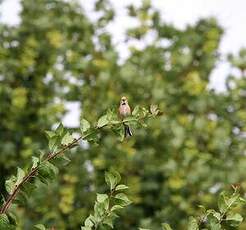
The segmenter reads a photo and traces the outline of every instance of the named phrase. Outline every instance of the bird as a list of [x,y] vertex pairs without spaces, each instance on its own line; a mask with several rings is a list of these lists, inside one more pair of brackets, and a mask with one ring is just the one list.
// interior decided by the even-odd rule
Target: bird
[[[122,96],[120,102],[119,110],[119,114],[122,119],[126,118],[126,117],[131,115],[131,109],[128,103],[128,101],[126,97],[124,96]],[[131,130],[129,126],[127,124],[123,123],[124,127],[124,136],[125,138],[129,136],[129,137],[133,135]]]

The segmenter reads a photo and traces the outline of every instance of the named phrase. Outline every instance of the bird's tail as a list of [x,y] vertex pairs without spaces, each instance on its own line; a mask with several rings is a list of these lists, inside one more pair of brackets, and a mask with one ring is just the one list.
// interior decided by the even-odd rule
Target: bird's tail
[[132,136],[133,135],[131,130],[129,126],[125,124],[124,125],[124,134],[125,138],[128,137]]

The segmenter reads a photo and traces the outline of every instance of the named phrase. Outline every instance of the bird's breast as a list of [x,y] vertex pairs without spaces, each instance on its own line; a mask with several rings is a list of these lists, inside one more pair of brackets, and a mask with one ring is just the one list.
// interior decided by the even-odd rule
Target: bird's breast
[[120,113],[122,116],[126,116],[130,115],[130,111],[131,113],[129,106],[125,105],[121,105],[120,109]]

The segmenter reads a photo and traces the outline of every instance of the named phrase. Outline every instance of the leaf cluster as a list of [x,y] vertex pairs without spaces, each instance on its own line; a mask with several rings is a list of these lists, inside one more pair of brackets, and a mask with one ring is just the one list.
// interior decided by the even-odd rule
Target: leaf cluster
[[84,226],[81,227],[81,230],[86,230],[99,229],[100,227],[104,227],[104,225],[109,226],[107,227],[113,228],[113,221],[118,215],[116,214],[118,210],[122,209],[131,203],[124,191],[129,188],[127,186],[123,184],[119,184],[121,179],[121,178],[120,174],[116,171],[112,170],[110,171],[105,173],[105,180],[109,188],[109,192],[107,193],[101,194],[97,194],[96,203],[95,201],[94,210],[94,214],[89,215],[86,219],[84,223]]
[[[18,167],[16,176],[12,176],[5,182],[6,189],[9,195],[5,201],[3,201],[0,213],[2,215],[2,219],[0,223],[0,227],[7,225],[11,226],[8,215],[8,210],[13,202],[24,205],[28,200],[28,195],[36,188],[38,183],[42,183],[49,184],[50,181],[55,179],[58,172],[58,166],[68,163],[71,160],[65,155],[65,151],[73,148],[78,145],[80,140],[85,140],[91,142],[96,142],[101,129],[106,127],[118,130],[123,129],[123,123],[131,124],[136,123],[142,124],[143,121],[157,115],[157,107],[154,111],[153,108],[149,111],[147,109],[136,107],[132,116],[122,121],[117,116],[112,110],[99,118],[95,126],[92,126],[85,118],[81,119],[80,132],[81,130],[81,136],[76,139],[70,133],[62,124],[59,124],[55,130],[51,131],[45,131],[48,139],[48,145],[50,150],[48,155],[41,151],[39,157],[33,156],[32,159],[32,165],[26,170],[22,169]],[[120,193],[118,192],[127,188],[127,186],[119,184],[120,176],[117,172],[113,172],[106,173],[105,178],[106,182],[110,187],[110,195],[102,194],[98,194],[94,210],[95,210],[94,218],[92,223],[97,224],[101,222],[110,224],[113,217],[115,217],[114,211],[129,204],[130,202],[124,193]],[[90,223],[90,217],[86,222],[85,226],[88,227],[88,223]],[[117,201],[113,207],[112,199],[116,199]],[[119,131],[120,135],[123,132]]]

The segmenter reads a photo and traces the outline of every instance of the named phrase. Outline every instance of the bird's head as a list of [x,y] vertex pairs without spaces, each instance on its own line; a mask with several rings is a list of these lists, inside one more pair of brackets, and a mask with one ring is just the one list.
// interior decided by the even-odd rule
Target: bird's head
[[128,104],[127,98],[124,96],[122,96],[121,99],[121,103],[119,104],[124,105]]

